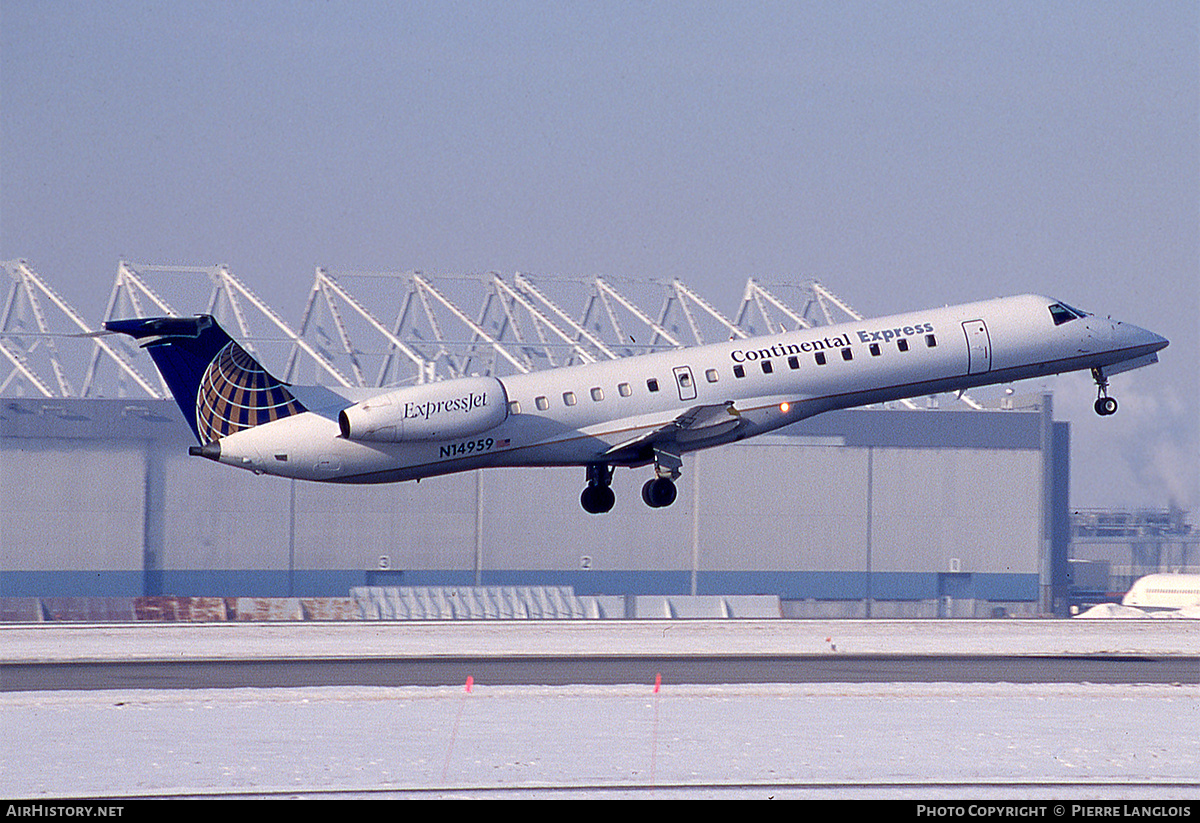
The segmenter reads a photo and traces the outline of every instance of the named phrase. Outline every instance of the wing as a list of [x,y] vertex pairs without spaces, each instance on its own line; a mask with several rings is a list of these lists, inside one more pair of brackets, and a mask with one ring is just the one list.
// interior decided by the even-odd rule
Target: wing
[[636,452],[661,451],[677,453],[677,444],[721,436],[742,425],[741,413],[731,400],[724,403],[695,406],[687,410],[671,421],[648,432],[613,446],[605,453],[605,457],[630,456]]

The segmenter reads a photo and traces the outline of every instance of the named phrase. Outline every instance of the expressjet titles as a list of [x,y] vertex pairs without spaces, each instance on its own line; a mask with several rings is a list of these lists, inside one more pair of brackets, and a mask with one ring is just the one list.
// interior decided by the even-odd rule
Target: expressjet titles
[[427,420],[438,414],[459,411],[467,413],[475,409],[487,406],[487,392],[479,392],[446,401],[432,401],[424,403],[406,402],[404,408],[404,419],[422,418]]
[[[791,344],[778,343],[764,349],[752,350],[734,349],[730,354],[733,361],[738,363],[749,362],[802,353],[807,353],[825,349],[842,348],[852,345],[849,334],[837,336]],[[887,342],[897,338],[933,332],[934,328],[932,323],[923,323],[899,328],[856,332],[859,341],[865,343],[880,341]]]

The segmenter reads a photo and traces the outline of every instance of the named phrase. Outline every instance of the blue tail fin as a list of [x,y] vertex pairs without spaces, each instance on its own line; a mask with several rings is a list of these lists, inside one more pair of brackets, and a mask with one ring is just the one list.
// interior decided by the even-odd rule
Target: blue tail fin
[[201,444],[207,444],[238,431],[305,411],[284,385],[269,374],[207,314],[189,318],[162,317],[109,321],[105,325],[106,330],[127,334],[143,342]]

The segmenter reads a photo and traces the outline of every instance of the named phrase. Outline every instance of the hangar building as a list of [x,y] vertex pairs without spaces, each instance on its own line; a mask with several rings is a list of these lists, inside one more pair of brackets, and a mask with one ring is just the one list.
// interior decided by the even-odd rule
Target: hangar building
[[[65,375],[63,351],[39,372],[32,364],[34,332],[14,326],[11,305],[52,292],[24,263],[5,264],[23,292],[12,298],[3,341],[25,340],[23,360],[12,358],[0,410],[0,597],[183,595],[250,596],[340,596],[361,585],[571,585],[578,594],[777,594],[787,616],[986,616],[1064,611],[1067,579],[1069,440],[1067,424],[1054,422],[1049,395],[995,409],[901,406],[827,413],[770,435],[686,457],[678,501],[670,509],[650,510],[639,500],[645,469],[616,471],[617,506],[608,516],[587,515],[578,504],[584,470],[497,469],[394,485],[360,487],[312,484],[250,474],[186,456],[193,437],[172,401],[141,373],[150,367],[139,353],[93,350],[81,392]],[[397,381],[386,358],[402,359],[409,345],[421,379],[443,371],[559,364],[596,353],[643,336],[626,325],[607,340],[599,336],[598,316],[622,326],[615,307],[646,322],[651,346],[681,345],[679,324],[700,337],[697,305],[723,321],[724,317],[675,283],[673,310],[688,320],[671,326],[671,300],[655,318],[622,295],[593,284],[597,310],[574,321],[532,285],[509,294],[492,283],[496,302],[509,301],[488,324],[488,308],[460,314],[473,325],[473,354],[455,353],[406,327],[423,299],[427,321],[434,294],[456,308],[434,278],[421,279],[395,324],[380,324],[395,339],[377,352],[378,386]],[[318,377],[368,372],[366,346],[346,344],[337,359],[333,343],[350,337],[312,319],[318,300],[369,316],[358,296],[320,270],[305,316],[288,344],[312,360]],[[751,282],[732,329],[771,328],[767,310],[775,294]],[[157,313],[170,305],[121,307],[122,262],[108,316]],[[96,373],[107,356],[119,368],[114,388],[102,388]],[[532,356],[553,322],[566,340]],[[541,316],[538,335],[526,315],[524,337],[514,307]],[[285,378],[300,383],[298,360],[288,357]],[[804,322],[805,316],[780,301],[776,310]],[[255,304],[265,316],[288,328],[268,306]],[[242,315],[222,320],[234,335]],[[243,302],[260,299],[244,289]]]

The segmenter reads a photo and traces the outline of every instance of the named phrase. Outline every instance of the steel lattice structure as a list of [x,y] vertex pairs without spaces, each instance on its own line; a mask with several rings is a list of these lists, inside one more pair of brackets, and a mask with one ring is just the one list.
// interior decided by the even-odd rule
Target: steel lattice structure
[[[144,376],[142,359],[123,342],[99,331],[107,319],[182,314],[175,306],[191,306],[215,317],[286,382],[349,387],[385,387],[472,375],[501,376],[775,332],[862,319],[850,305],[818,282],[764,284],[748,278],[737,311],[727,316],[682,281],[537,277],[522,273],[466,275],[430,274],[419,272],[334,272],[317,267],[300,320],[292,325],[225,266],[172,266],[119,262],[103,318],[93,327],[24,260],[2,263],[9,282],[0,323],[0,392],[4,396],[83,397],[170,396],[161,378]],[[565,307],[570,300],[579,307],[574,313]]]

